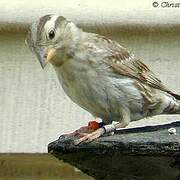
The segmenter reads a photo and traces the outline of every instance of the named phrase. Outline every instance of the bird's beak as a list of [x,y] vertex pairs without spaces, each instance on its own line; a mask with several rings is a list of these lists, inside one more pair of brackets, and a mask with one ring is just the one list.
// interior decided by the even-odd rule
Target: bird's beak
[[47,49],[43,47],[39,48],[36,52],[37,56],[42,68],[44,68],[47,64],[47,63],[51,61],[51,59],[55,56],[56,52],[56,49],[52,48]]

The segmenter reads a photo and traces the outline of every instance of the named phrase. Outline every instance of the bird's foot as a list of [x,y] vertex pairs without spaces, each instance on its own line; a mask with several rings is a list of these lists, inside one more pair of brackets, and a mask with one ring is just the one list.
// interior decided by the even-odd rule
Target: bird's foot
[[73,132],[61,135],[62,136],[67,138],[76,137],[82,137],[87,134],[92,132],[92,130],[93,129],[89,128],[89,126],[84,126],[82,127],[77,130],[76,130]]
[[66,138],[76,137],[80,138],[85,136],[93,132],[98,129],[104,125],[101,121],[101,123],[99,123],[95,121],[90,121],[88,124],[88,126],[84,126],[75,131],[71,133],[61,135],[61,137],[68,137]]
[[104,128],[100,128],[91,133],[87,134],[80,138],[74,141],[74,144],[77,145],[83,142],[90,142],[96,139],[104,134],[105,132]]

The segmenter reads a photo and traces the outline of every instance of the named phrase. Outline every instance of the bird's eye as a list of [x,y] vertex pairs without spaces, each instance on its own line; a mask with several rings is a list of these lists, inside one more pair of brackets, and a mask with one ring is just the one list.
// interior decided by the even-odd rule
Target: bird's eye
[[48,32],[48,36],[51,41],[55,36],[55,31],[52,29]]

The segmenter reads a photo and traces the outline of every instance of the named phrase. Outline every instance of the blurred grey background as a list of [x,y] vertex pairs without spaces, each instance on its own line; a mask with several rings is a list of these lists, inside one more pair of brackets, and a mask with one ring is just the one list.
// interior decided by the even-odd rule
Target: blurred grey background
[[[49,64],[43,71],[38,61],[34,55],[29,51],[24,42],[29,24],[36,19],[43,15],[51,13],[57,13],[70,19],[87,31],[100,33],[119,42],[126,47],[149,66],[165,84],[180,94],[180,30],[179,26],[180,14],[177,9],[170,8],[152,7],[153,1],[147,0],[138,0],[131,2],[127,2],[122,0],[100,1],[93,0],[89,1],[78,0],[72,1],[68,0],[56,1],[44,0],[42,1],[28,0],[21,1],[15,0],[11,2],[7,1],[1,0],[0,5],[0,139],[0,152],[47,152],[47,144],[57,138],[60,134],[72,131],[83,125],[86,125],[88,121],[94,119],[91,115],[72,102],[64,93],[58,81],[53,69]],[[180,119],[178,116],[157,116],[159,117],[145,119],[137,122],[132,123],[129,127],[166,123]]]

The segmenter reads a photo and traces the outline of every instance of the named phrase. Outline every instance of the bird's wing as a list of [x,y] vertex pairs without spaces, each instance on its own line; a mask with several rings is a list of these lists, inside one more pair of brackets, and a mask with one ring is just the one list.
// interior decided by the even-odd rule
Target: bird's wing
[[101,36],[100,36],[97,38],[101,41],[97,44],[101,44],[101,48],[105,48],[108,51],[107,56],[105,59],[105,63],[107,63],[116,73],[130,77],[135,79],[141,82],[157,89],[159,89],[166,92],[170,92],[170,91],[154,74],[145,64],[138,59],[134,57],[134,55],[130,53],[124,48],[117,43],[117,42],[110,40],[105,37]]

